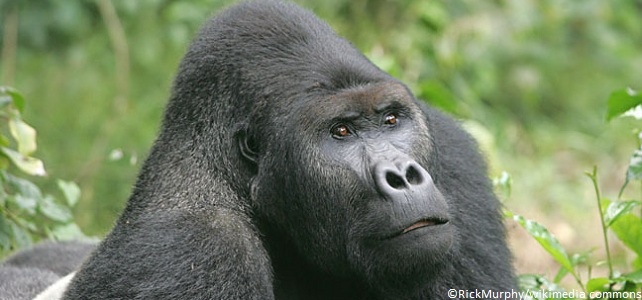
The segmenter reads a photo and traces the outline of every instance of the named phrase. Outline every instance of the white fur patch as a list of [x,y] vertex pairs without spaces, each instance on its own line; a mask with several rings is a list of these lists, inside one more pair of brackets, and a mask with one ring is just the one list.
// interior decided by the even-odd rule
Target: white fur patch
[[75,276],[76,272],[73,272],[61,278],[35,297],[33,300],[60,300],[74,276]]

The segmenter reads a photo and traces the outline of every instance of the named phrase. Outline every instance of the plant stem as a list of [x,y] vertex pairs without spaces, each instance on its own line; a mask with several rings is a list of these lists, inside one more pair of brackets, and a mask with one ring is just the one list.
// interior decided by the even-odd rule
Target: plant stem
[[[634,140],[637,142],[638,148],[636,149],[642,149],[642,131],[641,131],[638,129],[635,130],[635,135],[636,139]],[[642,193],[642,182],[640,182],[640,193]],[[621,192],[619,196],[618,195],[618,200],[620,200],[619,197],[620,196],[623,194]]]
[[605,247],[607,257],[607,261],[609,269],[609,279],[613,279],[613,271],[612,262],[611,258],[607,232],[607,227],[604,221],[604,215],[602,205],[601,196],[597,180],[597,166],[594,166],[592,173],[587,173],[592,182],[594,187],[598,205],[598,211],[599,211],[602,230]]

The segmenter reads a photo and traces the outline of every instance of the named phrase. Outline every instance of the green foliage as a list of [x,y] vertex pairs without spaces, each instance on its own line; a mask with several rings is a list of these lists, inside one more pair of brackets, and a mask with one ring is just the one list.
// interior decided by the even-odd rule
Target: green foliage
[[[2,189],[0,189],[0,257],[4,253],[29,246],[35,241],[43,238],[58,239],[84,238],[84,236],[74,221],[70,208],[76,204],[80,195],[80,191],[76,183],[58,180],[58,185],[66,201],[63,205],[51,195],[43,193],[41,189],[32,181],[16,176],[19,172],[34,176],[46,176],[43,162],[31,156],[36,150],[36,131],[21,119],[21,113],[24,108],[24,99],[16,90],[6,87],[0,87],[0,128],[2,128],[0,154],[0,182]],[[8,131],[12,141],[4,134]]]
[[[558,284],[567,274],[571,274],[583,292],[580,298],[604,298],[604,295],[612,295],[608,299],[633,298],[639,298],[642,293],[642,219],[639,211],[634,210],[642,205],[642,200],[624,200],[612,201],[603,197],[598,186],[597,166],[592,171],[585,174],[591,179],[595,191],[602,232],[603,243],[606,253],[605,263],[608,267],[609,272],[607,277],[591,277],[591,270],[598,265],[591,262],[592,251],[568,257],[567,252],[554,236],[543,226],[533,221],[506,211],[505,216],[510,217],[525,229],[561,266],[552,283],[542,276],[529,274],[521,276],[520,284],[523,290],[534,289],[559,290]],[[642,119],[634,112],[642,102],[642,98],[634,91],[630,89],[612,93],[608,101],[607,120],[622,116],[633,116],[637,119]],[[610,247],[608,229],[613,232],[620,242],[638,256],[628,268],[634,271],[623,274],[614,270]],[[627,169],[625,181],[620,190],[619,199],[630,181],[637,181],[642,182],[642,148],[634,151]],[[587,269],[588,278],[583,281],[579,270],[584,265]],[[625,297],[618,293],[630,293]]]
[[562,267],[572,274],[576,275],[574,269],[574,265],[565,250],[555,237],[542,225],[534,221],[525,219],[524,216],[516,215],[506,210],[505,215],[511,218],[523,227]]
[[[566,251],[554,236],[543,226],[533,221],[507,211],[505,215],[513,219],[525,229],[561,266],[555,278],[551,281],[540,275],[526,274],[520,276],[520,288],[525,291],[529,290],[564,291],[560,284],[561,280],[568,274],[572,275],[582,292],[578,298],[598,298],[596,292],[642,292],[642,267],[639,263],[642,249],[642,219],[631,210],[640,205],[640,201],[623,201],[611,202],[605,199],[600,208],[603,232],[605,240],[604,245],[607,251],[606,262],[609,266],[609,277],[591,277],[591,270],[598,265],[591,262],[592,251],[573,255],[569,257]],[[621,242],[638,255],[638,259],[630,266],[636,271],[627,274],[623,274],[613,271],[606,232],[609,228],[613,231]],[[586,267],[589,278],[583,281],[580,271],[581,266]],[[548,299],[559,299],[557,298],[544,298]]]
[[502,171],[500,176],[498,177],[493,179],[493,185],[498,188],[503,196],[504,199],[508,199],[510,197],[512,190],[512,178],[508,172],[504,171]]
[[[638,256],[638,262],[642,256],[642,221],[639,216],[633,213],[629,212],[620,216],[617,221],[613,223],[610,227],[619,239],[630,249],[635,252]],[[617,204],[617,201],[611,204]],[[639,201],[637,204],[640,205]]]
[[608,100],[607,110],[607,114],[606,118],[609,122],[612,119],[620,116],[642,104],[642,95],[635,91],[629,88],[628,89],[616,91],[611,94]]
[[622,201],[612,202],[608,199],[604,199],[604,204],[602,208],[604,211],[604,221],[607,227],[610,226],[623,216],[631,214],[632,209],[642,204],[638,201]]

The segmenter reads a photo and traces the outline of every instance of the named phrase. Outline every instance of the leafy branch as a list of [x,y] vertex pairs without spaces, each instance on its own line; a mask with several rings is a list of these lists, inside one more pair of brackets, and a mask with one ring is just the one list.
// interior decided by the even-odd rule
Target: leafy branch
[[20,93],[11,87],[0,87],[0,222],[0,254],[17,249],[29,246],[36,240],[45,238],[56,239],[85,238],[74,221],[70,208],[76,205],[80,196],[80,190],[75,183],[61,180],[56,180],[59,190],[65,200],[64,204],[57,201],[55,197],[49,194],[45,194],[34,182],[17,176],[16,172],[31,176],[42,177],[47,175],[42,161],[32,156],[37,149],[36,138],[36,130],[23,121],[21,115],[25,105],[24,99]]

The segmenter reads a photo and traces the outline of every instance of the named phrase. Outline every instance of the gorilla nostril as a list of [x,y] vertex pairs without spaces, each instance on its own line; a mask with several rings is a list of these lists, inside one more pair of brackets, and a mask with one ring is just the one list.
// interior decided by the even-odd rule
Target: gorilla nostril
[[386,172],[386,181],[392,188],[397,189],[401,189],[405,187],[405,183],[402,177],[399,176],[399,175],[392,172]]
[[411,166],[407,169],[406,174],[406,179],[410,185],[418,185],[422,183],[423,181],[423,177],[419,171],[413,166]]

